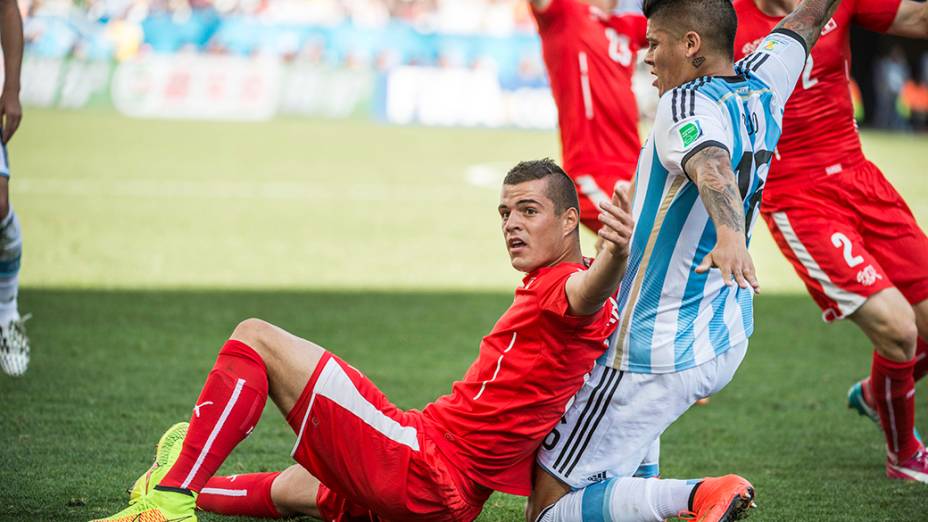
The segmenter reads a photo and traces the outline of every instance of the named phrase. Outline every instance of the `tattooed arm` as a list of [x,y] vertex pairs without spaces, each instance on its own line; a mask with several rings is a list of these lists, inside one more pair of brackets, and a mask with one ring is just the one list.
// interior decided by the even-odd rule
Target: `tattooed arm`
[[811,50],[821,34],[821,30],[834,13],[841,0],[803,0],[801,4],[778,24],[775,29],[787,29],[797,34],[805,41],[807,50]]
[[730,286],[735,282],[742,288],[753,287],[755,291],[759,291],[754,266],[746,247],[745,218],[742,202],[728,152],[721,147],[709,146],[694,154],[684,165],[685,171],[697,186],[702,201],[716,228],[717,240],[715,247],[703,260],[696,269],[697,274],[706,272],[711,268],[719,268],[724,282]]

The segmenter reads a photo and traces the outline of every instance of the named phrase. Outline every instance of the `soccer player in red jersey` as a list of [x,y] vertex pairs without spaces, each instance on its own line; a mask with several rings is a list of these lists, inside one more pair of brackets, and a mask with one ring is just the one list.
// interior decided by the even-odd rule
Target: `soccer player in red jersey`
[[[236,483],[264,489],[263,503],[250,514],[286,514],[276,507],[301,506],[307,513],[326,520],[371,519],[456,521],[475,519],[492,490],[525,496],[530,492],[536,449],[565,412],[567,404],[605,348],[604,341],[614,328],[618,316],[612,296],[623,274],[633,224],[623,195],[600,205],[604,246],[597,261],[589,267],[580,252],[578,200],[572,182],[552,160],[521,162],[506,175],[498,209],[512,267],[526,274],[512,304],[481,343],[477,359],[449,393],[420,410],[400,411],[363,374],[322,347],[255,318],[240,323],[222,348],[199,396],[179,453],[147,477],[151,484],[130,507],[106,520],[193,521],[197,496],[205,490],[236,491]],[[278,406],[297,435],[293,458],[309,472],[229,478],[207,483],[231,451],[256,426],[268,396]],[[265,502],[274,491],[298,495],[295,501]]]
[[636,51],[645,45],[646,20],[640,13],[620,15],[613,13],[617,0],[530,0],[542,42],[543,58],[547,69],[553,96],[557,107],[564,169],[574,181],[580,197],[581,222],[595,233],[601,225],[597,218],[599,202],[609,200],[615,187],[627,188],[633,176],[641,146],[638,130],[638,111],[631,83],[636,61]]
[[[822,31],[821,38],[811,52],[799,85],[785,108],[783,131],[764,191],[762,214],[781,251],[791,262],[822,311],[825,322],[848,317],[862,329],[874,346],[870,377],[850,388],[849,404],[880,423],[886,438],[888,477],[928,482],[928,454],[914,432],[914,383],[928,371],[928,238],[917,224],[908,206],[879,170],[863,154],[853,114],[849,87],[850,27],[853,22],[867,29],[905,37],[928,38],[928,4],[907,0],[844,0]],[[751,52],[776,23],[799,4],[799,0],[733,0],[739,21],[735,49],[737,59]]]

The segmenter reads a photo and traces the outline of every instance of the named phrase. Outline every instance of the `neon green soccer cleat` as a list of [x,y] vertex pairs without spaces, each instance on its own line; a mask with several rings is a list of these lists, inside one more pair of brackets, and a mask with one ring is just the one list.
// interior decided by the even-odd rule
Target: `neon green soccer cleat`
[[140,498],[127,508],[107,518],[95,520],[91,522],[196,522],[197,518],[195,514],[196,494],[192,492],[188,494],[170,491],[153,490],[148,494]]
[[167,473],[180,454],[189,424],[188,422],[180,422],[170,427],[159,440],[156,446],[155,460],[150,468],[136,480],[132,487],[128,490],[130,507],[142,497],[148,495]]

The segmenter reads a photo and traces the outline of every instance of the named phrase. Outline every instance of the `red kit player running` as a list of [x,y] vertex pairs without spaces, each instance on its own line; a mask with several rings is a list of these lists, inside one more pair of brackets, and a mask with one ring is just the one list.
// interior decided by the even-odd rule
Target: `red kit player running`
[[[473,520],[493,489],[522,496],[529,494],[536,450],[558,421],[599,355],[618,318],[612,295],[623,273],[633,224],[624,198],[601,204],[603,226],[598,234],[606,241],[597,262],[588,269],[580,253],[578,199],[570,179],[552,160],[519,163],[505,178],[499,208],[503,233],[512,266],[526,275],[510,307],[482,341],[476,361],[450,392],[420,411],[399,411],[363,374],[323,348],[255,318],[242,322],[223,346],[201,392],[185,436],[166,435],[159,444],[159,460],[143,481],[146,485],[129,508],[107,520],[132,521],[195,520],[194,508],[198,496],[213,498],[205,509],[250,515],[280,516],[294,509],[327,520]],[[293,456],[302,467],[286,475],[260,474],[209,480],[234,447],[252,431],[270,396],[297,435]],[[179,452],[162,447],[169,438],[184,439]],[[161,453],[174,455],[161,460]]]
[[[804,73],[785,110],[782,134],[763,195],[762,214],[781,251],[791,262],[828,322],[846,317],[855,322],[875,346],[870,377],[852,386],[849,396],[850,405],[880,423],[887,440],[887,473],[888,477],[928,482],[928,454],[914,431],[914,382],[928,373],[928,238],[917,224],[908,206],[873,163],[864,156],[854,120],[849,88],[850,26],[854,23],[874,31],[907,37],[928,38],[928,4],[905,0],[844,0],[822,31],[822,36],[810,53]],[[751,52],[776,23],[798,5],[800,0],[733,0],[739,21],[735,50],[737,59]]]
[[617,0],[530,0],[542,43],[543,54],[558,115],[564,169],[574,181],[580,197],[581,223],[596,232],[601,225],[597,219],[598,203],[609,200],[617,184],[621,189],[627,187],[634,173],[641,146],[638,130],[638,113],[636,100],[631,88],[637,50],[645,46],[646,19],[639,13],[623,15],[613,14]]

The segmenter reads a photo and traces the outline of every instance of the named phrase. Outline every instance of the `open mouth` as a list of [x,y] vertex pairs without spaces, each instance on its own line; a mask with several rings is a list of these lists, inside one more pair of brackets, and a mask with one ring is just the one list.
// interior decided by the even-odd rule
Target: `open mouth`
[[526,246],[525,242],[518,238],[510,238],[507,242],[508,246],[510,250],[516,250]]

